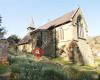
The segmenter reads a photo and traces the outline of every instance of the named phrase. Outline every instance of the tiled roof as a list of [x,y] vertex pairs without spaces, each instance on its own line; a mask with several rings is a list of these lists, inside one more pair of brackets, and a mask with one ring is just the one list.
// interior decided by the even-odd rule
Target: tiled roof
[[20,40],[18,44],[21,45],[19,44],[23,44],[27,43],[31,40],[31,36],[30,35],[26,35],[22,40]]
[[50,27],[59,25],[64,23],[67,22],[71,21],[71,20],[76,12],[77,12],[78,9],[76,9],[72,11],[56,19],[51,21],[46,24],[45,24],[37,29],[49,29]]

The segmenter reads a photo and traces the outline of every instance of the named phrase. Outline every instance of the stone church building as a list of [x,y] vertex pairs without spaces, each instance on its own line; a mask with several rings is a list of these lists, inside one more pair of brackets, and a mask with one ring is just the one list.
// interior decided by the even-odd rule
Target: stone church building
[[19,46],[18,46],[20,51],[26,52],[30,52],[37,47],[41,48],[44,52],[46,54],[44,54],[45,56],[54,57],[65,57],[66,59],[67,60],[76,63],[82,63],[92,65],[94,65],[94,57],[93,57],[91,49],[89,45],[88,44],[87,40],[88,34],[87,25],[84,18],[82,13],[80,9],[81,8],[78,8],[66,14],[51,21],[38,28],[35,28],[35,26],[33,22],[33,20],[31,20],[31,22],[27,29],[28,29],[28,32],[26,36],[19,42]]

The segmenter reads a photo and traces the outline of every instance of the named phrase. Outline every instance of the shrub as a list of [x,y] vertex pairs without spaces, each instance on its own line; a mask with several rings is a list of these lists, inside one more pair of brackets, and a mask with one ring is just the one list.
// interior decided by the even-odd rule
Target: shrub
[[12,64],[11,67],[11,72],[14,73],[20,73],[20,65],[18,64]]
[[16,63],[26,61],[33,61],[34,57],[32,54],[15,54],[17,55],[13,54],[8,54],[8,60],[10,65],[14,63]]
[[18,77],[17,79],[20,80],[96,80],[96,78],[92,75],[97,75],[98,77],[97,73],[96,73],[92,71],[80,71],[72,67],[64,67],[56,63],[48,62],[22,62],[19,64],[17,66],[15,64],[14,68],[15,66],[17,67],[19,65],[19,67],[20,69],[17,68],[18,69],[12,72],[17,73]]
[[67,79],[67,77],[64,77],[64,76],[60,68],[61,67],[56,65],[56,64],[41,62],[33,62],[31,63],[25,63],[21,65],[20,76],[20,80],[52,80],[50,79],[57,80],[64,80],[63,78],[66,78],[65,80],[68,80]]
[[11,54],[15,54],[17,52],[13,49],[15,48],[8,48],[8,53]]
[[80,70],[76,68],[71,65],[69,66],[65,66],[60,64],[59,65],[61,59],[59,59],[59,63],[55,60],[53,61],[55,62],[49,60],[45,57],[44,56],[40,58],[44,60],[36,61],[32,60],[34,59],[34,56],[31,54],[25,54],[21,55],[23,54],[14,55],[10,54],[9,56],[9,60],[11,64],[11,70],[15,77],[14,78],[13,76],[14,80],[96,80],[98,79],[94,77],[96,76],[92,76],[94,75],[98,76],[98,74],[92,71],[86,71]]

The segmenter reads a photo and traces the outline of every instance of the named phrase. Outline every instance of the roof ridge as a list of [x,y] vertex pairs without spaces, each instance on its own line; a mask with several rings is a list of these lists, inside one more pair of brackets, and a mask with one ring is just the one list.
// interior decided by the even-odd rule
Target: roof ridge
[[66,22],[71,21],[71,20],[75,14],[78,10],[80,8],[76,8],[78,9],[75,9],[57,18],[55,18],[55,19],[50,21],[43,25],[38,28],[39,29],[47,29],[54,25],[56,26],[60,24],[62,24]]
[[74,14],[72,15],[72,19],[74,17],[77,12],[80,8],[78,8],[80,7],[76,8]]

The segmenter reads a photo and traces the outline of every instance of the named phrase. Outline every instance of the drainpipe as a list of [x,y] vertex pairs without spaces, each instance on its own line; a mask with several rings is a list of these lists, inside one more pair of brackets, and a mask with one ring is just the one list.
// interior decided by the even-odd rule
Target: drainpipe
[[54,28],[55,40],[55,58],[56,56],[56,46],[57,48],[56,44],[57,46],[56,37],[56,29]]
[[41,47],[42,45],[42,30],[41,32]]
[[[33,34],[31,34],[31,37],[32,45],[31,49],[33,50]],[[31,50],[31,52],[32,52],[32,51]]]

